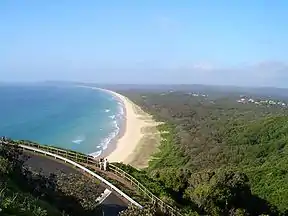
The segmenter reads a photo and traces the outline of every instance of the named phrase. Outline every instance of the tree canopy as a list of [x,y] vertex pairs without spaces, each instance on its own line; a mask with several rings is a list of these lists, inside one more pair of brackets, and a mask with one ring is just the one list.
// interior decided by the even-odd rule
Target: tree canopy
[[149,92],[141,91],[124,91],[120,92],[137,104],[145,111],[153,115],[156,121],[166,122],[158,127],[162,137],[158,152],[154,154],[147,169],[141,172],[150,177],[153,181],[160,182],[164,189],[180,208],[188,210],[193,209],[200,214],[221,215],[254,215],[267,214],[272,215],[287,214],[288,198],[288,187],[286,183],[288,179],[287,163],[288,159],[288,117],[286,108],[280,106],[260,105],[249,103],[243,104],[237,102],[237,97],[227,94],[213,99],[206,95],[196,97],[186,92]]

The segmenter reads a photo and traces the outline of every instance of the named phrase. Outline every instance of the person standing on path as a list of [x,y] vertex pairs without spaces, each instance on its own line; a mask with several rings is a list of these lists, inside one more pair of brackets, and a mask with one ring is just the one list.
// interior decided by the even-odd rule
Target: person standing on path
[[107,171],[108,169],[108,162],[107,157],[104,161],[104,171]]
[[103,168],[103,158],[100,158],[99,162],[100,170],[104,169]]

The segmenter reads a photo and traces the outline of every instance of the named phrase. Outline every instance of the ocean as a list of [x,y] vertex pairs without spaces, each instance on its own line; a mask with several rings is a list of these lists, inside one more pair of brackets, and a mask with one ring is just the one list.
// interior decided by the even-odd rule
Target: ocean
[[72,87],[38,86],[0,86],[0,98],[1,102],[0,111],[0,135],[9,137],[13,139],[21,139],[34,141],[42,144],[46,144],[78,151],[83,153],[92,155],[96,157],[100,155],[102,151],[106,149],[110,141],[118,135],[123,120],[124,110],[120,101],[112,95],[104,91],[86,88]]

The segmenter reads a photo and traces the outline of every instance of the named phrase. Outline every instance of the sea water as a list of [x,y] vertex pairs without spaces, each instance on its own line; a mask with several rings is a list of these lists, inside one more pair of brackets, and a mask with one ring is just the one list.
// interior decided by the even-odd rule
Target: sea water
[[74,87],[38,86],[19,86],[15,85],[11,86],[0,86],[0,135],[9,137],[13,139],[21,139],[28,140],[78,151],[95,156],[99,156],[102,151],[106,149],[110,142],[119,132],[124,113],[121,102],[114,96],[104,91],[86,88]]

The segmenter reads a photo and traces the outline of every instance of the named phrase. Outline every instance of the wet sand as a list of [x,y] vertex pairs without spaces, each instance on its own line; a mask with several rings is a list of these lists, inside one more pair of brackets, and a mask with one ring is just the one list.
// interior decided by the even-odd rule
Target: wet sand
[[156,151],[157,147],[160,142],[160,136],[156,128],[159,123],[153,120],[152,116],[144,112],[139,106],[134,103],[128,98],[116,92],[104,89],[94,87],[82,86],[78,86],[81,87],[90,88],[92,89],[104,91],[116,97],[123,104],[125,111],[125,117],[124,122],[121,126],[120,132],[116,138],[109,144],[107,149],[103,153],[100,157],[107,157],[110,162],[122,162],[134,166],[138,168],[142,168],[147,167],[150,156]]

